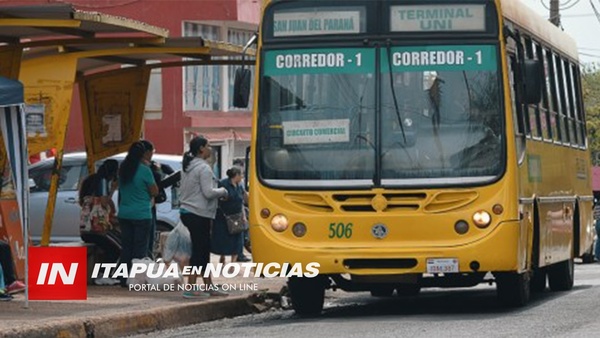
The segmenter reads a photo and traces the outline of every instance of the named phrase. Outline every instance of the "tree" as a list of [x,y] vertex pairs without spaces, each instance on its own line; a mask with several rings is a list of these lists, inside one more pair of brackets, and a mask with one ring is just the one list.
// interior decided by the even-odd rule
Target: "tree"
[[592,154],[592,163],[595,165],[600,165],[600,161],[596,160],[598,154],[600,154],[600,68],[598,64],[590,64],[583,67],[582,72],[582,91],[586,116],[586,122],[588,143]]

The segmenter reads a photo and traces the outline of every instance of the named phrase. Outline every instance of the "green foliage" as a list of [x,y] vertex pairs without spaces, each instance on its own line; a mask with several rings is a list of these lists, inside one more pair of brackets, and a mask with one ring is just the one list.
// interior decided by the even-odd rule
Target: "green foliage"
[[594,63],[584,66],[582,70],[582,86],[584,105],[586,113],[586,123],[588,140],[594,165],[600,165],[600,162],[595,160],[596,158],[596,154],[600,153],[600,66]]

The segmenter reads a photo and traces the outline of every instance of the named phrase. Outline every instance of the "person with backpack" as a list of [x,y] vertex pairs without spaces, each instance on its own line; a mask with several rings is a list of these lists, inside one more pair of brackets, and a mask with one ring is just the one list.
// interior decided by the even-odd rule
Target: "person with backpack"
[[[115,215],[116,209],[112,197],[117,189],[118,183],[118,170],[119,164],[117,160],[113,159],[107,159],[100,166],[96,172],[87,176],[80,185],[78,202],[81,207],[80,222],[80,235],[82,240],[87,243],[92,243],[103,249],[106,260],[110,262],[117,262],[120,253],[117,249],[120,249],[120,237],[118,229],[118,221]],[[102,210],[102,215],[98,212]]]

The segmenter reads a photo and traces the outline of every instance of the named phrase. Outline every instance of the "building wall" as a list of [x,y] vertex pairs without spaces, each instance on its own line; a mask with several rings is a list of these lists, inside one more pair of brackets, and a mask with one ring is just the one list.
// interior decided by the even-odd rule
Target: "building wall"
[[[260,1],[253,0],[94,0],[72,0],[59,3],[71,3],[75,8],[85,11],[96,11],[108,14],[130,18],[168,29],[171,37],[183,36],[183,22],[196,22],[216,25],[249,28],[255,28],[258,24]],[[186,138],[183,131],[187,128],[202,128],[205,135],[220,135],[211,131],[233,126],[232,130],[239,129],[241,134],[249,134],[251,112],[226,112],[227,108],[217,111],[184,111],[183,102],[183,84],[184,80],[182,68],[164,68],[162,72],[162,114],[153,114],[155,119],[146,119],[144,123],[144,137],[152,141],[160,153],[181,154],[185,147],[184,142]],[[70,123],[67,134],[66,151],[74,151],[85,150],[80,105],[77,91],[73,100]],[[48,0],[28,0],[26,1],[6,1],[1,5],[32,5],[36,3],[48,4]],[[241,123],[231,123],[232,116]],[[226,149],[225,152],[238,153],[233,149]],[[206,119],[201,118],[207,113],[211,117]],[[227,140],[223,140],[222,144],[228,144]],[[223,83],[228,79],[223,78]]]

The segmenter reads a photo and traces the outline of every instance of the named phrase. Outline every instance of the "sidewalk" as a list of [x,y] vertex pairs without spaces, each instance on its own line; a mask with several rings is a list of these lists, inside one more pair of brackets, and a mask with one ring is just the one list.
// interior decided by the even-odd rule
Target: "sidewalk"
[[[285,284],[286,278],[243,278],[241,273],[233,279],[217,278],[213,280],[217,284],[237,285],[238,290],[231,290],[228,297],[212,297],[204,299],[184,299],[181,291],[141,291],[137,292],[118,286],[88,286],[88,299],[84,301],[30,301],[28,309],[24,308],[24,294],[17,294],[13,301],[0,303],[0,337],[117,337],[188,325],[206,321],[252,313],[256,310],[248,301],[248,297],[253,294],[268,292],[278,293]],[[211,262],[218,262],[217,256],[212,255]],[[245,286],[246,290],[239,290]]]

